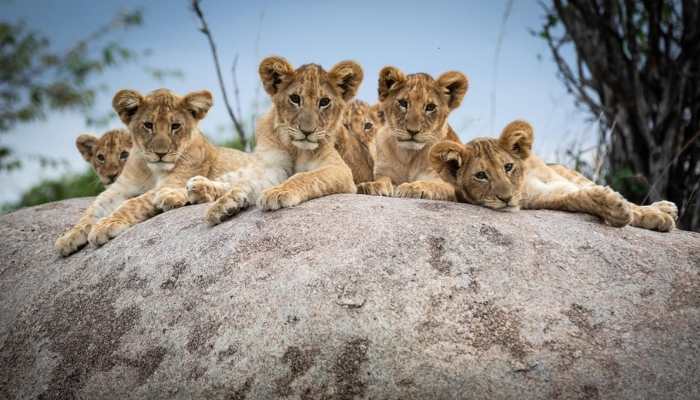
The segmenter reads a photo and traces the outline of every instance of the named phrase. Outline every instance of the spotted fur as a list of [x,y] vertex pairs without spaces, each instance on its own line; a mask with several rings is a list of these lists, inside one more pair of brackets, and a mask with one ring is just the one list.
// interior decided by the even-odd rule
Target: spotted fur
[[114,183],[101,193],[83,215],[77,224],[56,240],[55,247],[62,255],[66,256],[78,250],[88,242],[97,246],[102,245],[135,224],[145,220],[160,212],[185,205],[188,200],[185,184],[189,178],[199,175],[214,178],[253,162],[249,154],[230,149],[218,148],[209,143],[200,131],[198,125],[199,121],[204,118],[212,104],[212,95],[206,91],[196,92],[183,96],[179,96],[166,89],[161,89],[144,96],[134,90],[121,90],[114,96],[113,107],[130,131],[133,141],[133,147],[122,172]]
[[660,231],[669,231],[673,229],[678,216],[675,204],[664,200],[644,207],[631,203],[610,188],[598,185],[576,172],[559,165],[548,165],[532,153],[533,130],[530,124],[524,121],[515,121],[507,125],[498,139],[486,138],[476,139],[464,145],[449,141],[440,142],[431,147],[430,158],[434,168],[447,183],[454,187],[458,201],[470,203],[501,210],[534,209],[548,209],[587,213],[600,217],[605,222],[612,226],[619,227],[629,225]]
[[336,140],[335,146],[341,156],[352,171],[354,182],[357,184],[373,180],[374,159],[376,155],[375,139],[377,131],[381,126],[381,118],[377,106],[371,106],[360,100],[355,100],[349,103],[343,118],[343,122]]
[[462,73],[454,71],[447,72],[434,79],[429,75],[422,73],[405,75],[395,67],[385,67],[379,74],[379,91],[380,109],[386,122],[377,134],[374,174],[375,181],[358,184],[358,192],[365,194],[445,200],[454,200],[454,189],[441,180],[432,167],[428,156],[430,145],[442,140],[460,141],[446,120],[451,112],[459,106],[468,88],[468,80]]
[[106,187],[113,183],[120,174],[125,165],[132,147],[132,142],[131,137],[128,131],[124,129],[115,129],[105,133],[99,138],[90,134],[81,134],[76,140],[76,146],[84,159],[92,166],[103,185]]
[[307,200],[335,193],[352,193],[356,191],[351,171],[334,147],[347,103],[353,98],[363,78],[362,68],[352,61],[342,61],[328,71],[315,64],[308,64],[295,69],[283,57],[269,57],[260,62],[259,73],[263,86],[272,99],[272,108],[256,124],[256,164],[227,175],[216,181],[197,178],[188,184],[189,192],[211,191],[217,199],[208,211],[207,222],[217,224],[255,203],[264,210],[273,210],[296,205]]

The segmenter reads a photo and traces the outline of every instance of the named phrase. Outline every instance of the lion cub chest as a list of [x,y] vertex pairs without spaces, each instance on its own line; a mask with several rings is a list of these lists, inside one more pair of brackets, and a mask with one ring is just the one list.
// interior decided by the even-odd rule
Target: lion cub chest
[[308,152],[300,152],[294,161],[294,173],[305,172],[311,171],[319,168],[321,164],[320,160],[314,153]]

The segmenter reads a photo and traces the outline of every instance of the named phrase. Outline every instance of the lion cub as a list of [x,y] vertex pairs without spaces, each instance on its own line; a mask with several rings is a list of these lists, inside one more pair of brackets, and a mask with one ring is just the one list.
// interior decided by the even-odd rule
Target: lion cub
[[446,184],[432,168],[428,155],[430,145],[445,139],[459,142],[458,137],[447,122],[448,114],[459,106],[468,88],[468,80],[462,73],[454,71],[444,73],[436,80],[424,73],[405,75],[395,67],[386,67],[380,71],[378,90],[381,110],[384,116],[385,124],[379,131],[376,141],[376,156],[374,170],[375,181],[358,184],[358,193],[385,196],[392,196],[444,200],[454,200],[455,196],[453,187]]
[[464,145],[449,141],[443,141],[433,146],[430,152],[430,158],[434,168],[444,180],[454,187],[459,201],[488,207],[494,209],[549,209],[588,213],[599,217],[612,226],[621,227],[628,224],[642,228],[667,232],[673,229],[678,216],[676,204],[666,201],[660,201],[647,206],[640,206],[627,201],[618,193],[607,187],[597,185],[583,176],[560,165],[547,165],[531,151],[533,140],[533,130],[530,124],[524,121],[515,121],[507,125],[498,139],[476,139]]
[[93,135],[87,134],[80,135],[76,140],[76,146],[84,159],[92,166],[103,185],[106,187],[112,184],[120,174],[128,158],[132,145],[131,137],[128,131],[123,129],[115,129],[105,133],[99,138]]
[[55,247],[62,255],[66,256],[76,251],[88,242],[99,247],[131,226],[152,217],[159,212],[186,205],[188,200],[185,184],[189,178],[198,175],[214,178],[247,165],[253,160],[251,155],[235,150],[215,147],[207,141],[199,129],[198,124],[206,115],[212,104],[212,96],[208,91],[194,92],[184,96],[179,96],[166,89],[160,89],[146,95],[130,90],[121,90],[113,97],[113,107],[132,134],[133,147],[122,172],[114,183],[101,193],[84,213],[77,224],[56,240]]
[[376,134],[382,123],[378,106],[371,106],[360,100],[355,100],[349,103],[343,117],[343,123],[336,139],[335,148],[352,171],[354,182],[357,184],[374,180],[374,158],[376,154],[375,140]]
[[218,180],[211,180],[206,177],[193,177],[187,184],[190,201],[194,203],[216,200],[207,213],[207,222],[217,224],[252,204],[257,203],[264,211],[293,206],[311,199],[335,193],[354,193],[356,189],[351,171],[334,147],[335,139],[341,127],[342,117],[347,102],[353,98],[363,78],[362,68],[353,61],[342,61],[328,71],[315,64],[308,64],[295,69],[282,57],[270,57],[263,60],[259,67],[259,74],[264,88],[271,98],[272,106],[268,113],[257,121],[256,132],[255,165],[227,174]]

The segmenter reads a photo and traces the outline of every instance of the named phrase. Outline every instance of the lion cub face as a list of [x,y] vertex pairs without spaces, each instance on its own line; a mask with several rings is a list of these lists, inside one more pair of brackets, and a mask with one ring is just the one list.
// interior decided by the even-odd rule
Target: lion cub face
[[354,100],[348,104],[343,117],[343,123],[345,127],[359,139],[362,143],[370,143],[375,137],[382,123],[381,113],[377,105],[373,106],[369,106],[366,102],[359,100]]
[[436,144],[431,148],[430,157],[433,167],[445,181],[454,186],[459,200],[496,209],[517,209],[520,203],[525,172],[524,167],[525,160],[530,156],[533,139],[533,130],[529,123],[522,121],[515,121],[507,125],[498,139],[476,139],[464,145],[449,141],[443,141]]
[[182,156],[194,132],[198,131],[198,123],[206,115],[212,104],[212,95],[207,91],[194,92],[182,97],[166,89],[159,89],[144,96],[133,90],[121,90],[113,97],[113,107],[121,119],[128,127],[133,136],[134,144],[134,149],[140,152],[153,170],[168,171],[174,168],[175,164]]
[[404,75],[399,69],[390,66],[382,69],[379,75],[379,97],[381,108],[384,114],[387,126],[400,147],[409,150],[420,150],[428,144],[444,139],[445,127],[449,113],[459,106],[468,88],[468,80],[464,74],[454,71],[444,73],[435,80],[429,75],[423,73]]
[[351,61],[340,62],[327,72],[320,65],[308,64],[295,69],[282,57],[270,57],[263,60],[259,67],[259,74],[266,92],[270,95],[277,112],[276,128],[283,135],[282,140],[304,150],[314,150],[322,143],[332,138],[341,119],[347,101],[353,98],[363,78],[363,72],[359,65]]
[[99,138],[89,134],[82,134],[76,140],[76,146],[84,159],[90,163],[104,186],[108,186],[114,182],[121,172],[128,158],[132,143],[130,134],[126,130],[118,129],[109,131],[104,134]]

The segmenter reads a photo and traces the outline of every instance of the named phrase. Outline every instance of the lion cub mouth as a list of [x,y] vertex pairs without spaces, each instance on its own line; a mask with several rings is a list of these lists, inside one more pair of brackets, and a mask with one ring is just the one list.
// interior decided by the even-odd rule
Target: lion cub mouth
[[397,139],[399,147],[410,150],[420,150],[425,147],[426,143],[427,142],[420,142],[413,139]]
[[319,143],[317,142],[311,141],[307,139],[296,139],[292,138],[292,144],[301,149],[306,150],[312,150],[316,149],[319,145]]

